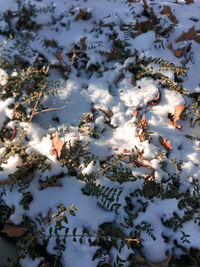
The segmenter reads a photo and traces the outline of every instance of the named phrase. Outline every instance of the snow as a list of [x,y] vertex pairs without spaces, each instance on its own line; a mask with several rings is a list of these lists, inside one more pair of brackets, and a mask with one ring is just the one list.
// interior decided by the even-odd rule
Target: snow
[[[0,130],[16,129],[16,137],[6,139],[5,143],[8,147],[19,140],[21,130],[26,129],[25,147],[28,154],[33,151],[46,157],[50,168],[32,173],[34,177],[30,185],[20,193],[16,184],[11,191],[9,185],[5,185],[6,194],[0,186],[1,199],[10,207],[15,207],[9,219],[15,224],[23,223],[24,215],[34,221],[41,214],[44,219],[50,209],[57,213],[57,206],[63,204],[66,208],[74,204],[78,209],[74,218],[67,212],[68,224],[70,230],[76,227],[78,235],[82,233],[83,227],[87,227],[93,234],[97,234],[100,226],[105,222],[114,223],[121,227],[128,214],[132,214],[133,229],[122,229],[127,235],[143,222],[149,223],[156,241],[145,231],[141,231],[142,245],[141,251],[147,261],[157,264],[175,252],[174,239],[181,243],[182,231],[189,235],[188,239],[191,243],[183,243],[186,248],[195,247],[200,249],[199,242],[200,235],[199,226],[194,220],[184,221],[179,229],[174,232],[171,228],[164,225],[163,221],[169,220],[176,214],[182,218],[188,207],[179,210],[178,193],[183,195],[188,192],[193,196],[200,193],[195,183],[199,186],[200,178],[200,141],[186,138],[186,134],[200,139],[200,134],[198,122],[191,128],[194,117],[191,113],[185,118],[180,118],[177,123],[184,127],[175,129],[170,116],[174,115],[176,106],[189,106],[193,100],[188,96],[184,96],[174,90],[162,86],[160,82],[152,77],[145,77],[135,80],[136,86],[132,84],[132,73],[125,71],[126,66],[136,63],[135,56],[136,51],[139,58],[148,57],[160,57],[176,65],[189,68],[181,84],[191,94],[200,92],[199,71],[200,67],[199,42],[189,40],[178,43],[176,41],[183,31],[187,32],[192,26],[199,32],[200,20],[195,21],[191,18],[199,18],[200,1],[186,6],[185,1],[178,0],[178,5],[172,1],[146,1],[160,19],[163,29],[172,23],[167,16],[160,14],[164,5],[170,6],[173,14],[179,22],[168,36],[159,35],[154,28],[134,36],[128,36],[128,48],[132,52],[128,58],[109,60],[106,54],[111,51],[113,43],[109,35],[118,33],[117,39],[124,40],[123,24],[134,24],[136,20],[147,21],[147,17],[140,15],[143,11],[143,0],[133,4],[135,13],[133,15],[123,0],[84,1],[80,0],[72,1],[57,0],[52,4],[55,9],[52,13],[42,13],[37,16],[36,23],[42,25],[37,31],[31,30],[32,37],[27,48],[33,55],[24,57],[30,64],[34,62],[38,55],[43,56],[51,67],[48,80],[60,82],[57,94],[43,97],[42,104],[46,111],[35,114],[31,123],[17,121],[13,119],[13,108],[9,108],[15,101],[14,97],[0,98]],[[52,138],[59,131],[59,137],[65,144],[79,140],[89,144],[89,150],[97,159],[92,158],[88,164],[81,157],[80,164],[81,174],[87,176],[98,173],[97,185],[123,190],[118,200],[121,205],[117,212],[110,211],[93,195],[82,194],[86,183],[78,177],[69,175],[67,166],[62,167],[56,154],[50,153],[53,147]],[[92,259],[98,247],[89,245],[86,238],[82,245],[67,238],[66,248],[61,257],[62,266],[78,267],[96,267],[101,259]],[[176,185],[176,175],[180,177],[179,181],[180,185],[177,196],[163,198],[159,196],[147,197],[130,195],[137,190],[141,190],[146,182],[150,182],[152,177],[154,182],[163,186],[163,194],[168,185]],[[102,160],[108,157],[113,159],[123,155],[127,162],[118,160],[117,166],[122,169],[128,167],[133,176],[130,180],[117,181],[117,174],[111,181],[102,170]],[[0,183],[5,180],[23,164],[22,158],[17,154],[8,158],[5,162],[1,163]],[[21,73],[16,69],[10,73],[0,67],[0,86],[1,94],[7,90],[8,76],[17,77]],[[41,190],[40,182],[60,174],[64,172],[64,177],[58,179],[62,186],[50,186]],[[132,251],[125,246],[120,253],[113,246],[106,256],[115,259],[118,254],[122,258],[126,259]],[[28,255],[19,261],[22,267],[30,266],[37,267],[44,258],[33,258]],[[145,140],[139,139],[143,129],[138,130],[139,120],[145,115],[149,137]],[[17,11],[17,6],[14,0],[0,2],[1,15],[5,10]],[[27,211],[20,203],[25,192],[30,192],[34,198]],[[167,47],[171,42],[174,49],[189,48],[182,58],[178,58]],[[38,8],[46,7],[51,4],[51,0],[31,1]],[[75,20],[81,9],[90,13],[92,18]],[[159,141],[159,135],[169,141],[172,148],[169,152]],[[160,72],[172,81],[176,78],[172,70],[161,70]],[[54,253],[55,240],[53,237],[48,244],[48,253]],[[76,52],[76,57],[68,75],[66,70],[73,60],[70,55],[74,48]],[[125,208],[127,197],[131,199],[133,210],[128,213]],[[0,31],[6,31],[8,24],[2,17],[0,21]],[[79,129],[83,120],[87,115],[90,120],[85,123],[86,127],[82,133]],[[98,131],[98,138],[92,138],[88,133],[90,128]],[[161,93],[160,102],[152,106],[151,101]],[[0,156],[6,151],[1,139]],[[135,162],[128,163],[130,154],[133,153]],[[45,46],[45,41],[53,41],[57,44]],[[58,48],[62,57],[62,61],[55,55]],[[7,49],[11,48],[16,38],[7,44]],[[116,81],[122,71],[125,76],[117,82]],[[86,36],[84,49],[80,40]],[[0,38],[3,42],[5,36],[1,32]],[[170,242],[165,242],[164,236],[168,236]],[[27,30],[21,30],[21,34],[26,34]],[[152,62],[149,67],[157,67]],[[121,48],[119,57],[124,54]],[[2,49],[1,54],[9,52]],[[137,116],[132,115],[138,110]],[[164,45],[159,48],[159,42]],[[107,24],[113,23],[112,28]],[[133,29],[133,34],[138,32]],[[16,22],[14,17],[12,24]],[[61,234],[66,233],[62,229]],[[138,162],[144,165],[139,166]],[[16,49],[17,53],[22,53]]]

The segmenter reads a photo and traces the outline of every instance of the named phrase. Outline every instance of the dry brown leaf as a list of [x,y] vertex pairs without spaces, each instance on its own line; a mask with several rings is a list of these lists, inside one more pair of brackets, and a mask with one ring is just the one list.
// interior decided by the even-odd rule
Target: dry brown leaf
[[111,118],[113,115],[113,113],[111,109],[109,108],[107,113],[104,109],[100,108],[98,109],[105,114],[108,118]]
[[51,220],[52,209],[50,208],[47,213],[46,217],[44,219],[44,225],[46,226],[50,224]]
[[187,106],[177,106],[176,105],[175,110],[173,121],[173,124],[175,128],[181,129],[183,127],[175,123],[180,119],[181,114],[186,107]]
[[163,14],[169,17],[169,18],[173,23],[178,24],[178,22],[175,16],[173,15],[170,7],[165,5],[162,11],[161,10],[161,14]]
[[195,2],[193,1],[195,0],[185,0],[186,4],[188,5]]
[[115,79],[114,83],[117,88],[118,82],[119,84],[119,81],[125,77],[123,73],[120,73],[118,77]]
[[164,148],[168,151],[170,151],[172,148],[170,144],[170,141],[167,141],[167,139],[162,137],[163,136],[159,136],[159,140],[161,144],[161,146],[162,144]]
[[136,84],[136,83],[134,75],[132,75],[131,83],[135,88]]
[[174,54],[177,58],[181,58],[183,54],[183,50],[181,49],[176,49],[175,51],[174,49]]
[[183,56],[184,48],[180,49],[178,49],[174,50],[173,47],[172,43],[170,43],[167,48],[171,50],[177,58],[181,58]]
[[62,56],[58,48],[57,47],[56,56],[59,61],[61,61],[62,60]]
[[180,37],[176,40],[176,42],[180,42],[188,40],[193,40],[199,43],[200,43],[200,36],[197,35],[197,31],[195,30],[194,26],[192,27],[187,31],[189,32],[183,32]]
[[11,137],[11,141],[13,141],[16,135],[16,131],[15,127],[12,127],[12,131],[13,129]]
[[1,232],[7,234],[8,237],[20,237],[28,230],[27,228],[23,226],[17,225],[10,223],[5,223],[4,226],[3,230],[1,230]]
[[62,183],[61,185],[60,181],[56,180],[55,182],[47,183],[49,182],[40,181],[41,188],[39,189],[42,190],[43,190],[49,187],[62,187]]
[[148,9],[148,5],[146,1],[147,0],[141,0],[143,1],[143,5],[144,9]]
[[141,119],[141,122],[144,128],[146,129],[147,127],[147,123],[146,118],[144,113]]
[[63,139],[61,142],[59,139],[58,132],[55,133],[57,134],[53,137],[52,141],[53,147],[54,149],[49,152],[52,154],[50,155],[54,155],[55,154],[54,151],[55,149],[56,154],[57,154],[57,158],[60,158],[62,149],[64,143]]
[[77,13],[77,16],[75,17],[75,21],[82,20],[83,20],[87,13],[87,12],[82,10],[81,8],[78,15]]
[[159,103],[161,100],[161,93],[159,92],[157,96],[153,99],[152,100],[147,102],[147,105],[154,105],[154,106],[159,104]]
[[170,43],[167,48],[171,50],[172,51],[173,51],[173,47],[172,43]]
[[80,42],[82,46],[82,47],[84,51],[87,47],[85,41],[87,38],[88,37],[84,37],[80,39]]
[[12,183],[13,180],[11,178],[7,178],[7,179],[0,181],[0,186],[8,184],[8,185]]

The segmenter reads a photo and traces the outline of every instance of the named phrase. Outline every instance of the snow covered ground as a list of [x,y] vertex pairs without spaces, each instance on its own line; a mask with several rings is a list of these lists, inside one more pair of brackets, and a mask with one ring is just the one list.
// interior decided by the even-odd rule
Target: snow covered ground
[[[2,57],[22,59],[23,64],[5,69],[3,62],[0,67],[0,99],[1,161],[0,184],[2,203],[12,209],[9,219],[4,226],[2,233],[23,238],[30,229],[34,232],[40,231],[41,226],[35,218],[54,220],[53,213],[57,214],[59,205],[77,207],[76,216],[66,213],[69,222],[59,231],[59,235],[64,235],[66,227],[69,227],[69,234],[73,235],[73,229],[77,228],[76,235],[81,235],[85,226],[93,236],[90,243],[85,236],[82,244],[73,241],[73,237],[68,237],[61,256],[54,262],[50,259],[50,266],[88,267],[103,266],[135,266],[134,262],[140,265],[141,261],[148,266],[162,266],[161,261],[166,266],[172,257],[190,253],[190,248],[200,249],[200,216],[199,190],[200,174],[200,127],[197,120],[199,107],[200,83],[199,73],[200,65],[199,47],[200,39],[200,0],[157,1],[141,0],[126,1],[122,0],[70,0],[42,0],[20,1],[10,0],[0,2],[0,39],[2,43],[11,33],[12,37],[1,51]],[[35,116],[24,122],[15,115],[20,102],[15,93],[9,94],[9,77],[19,77],[27,65],[36,66],[40,62],[49,66],[49,81],[60,82],[57,93],[43,96],[38,98],[42,105],[41,109],[36,105],[33,113],[26,106],[26,111]],[[12,183],[19,166],[26,167],[24,159],[20,153],[11,154],[5,159],[9,147],[19,143],[23,128],[26,136],[21,144],[27,154],[35,153],[45,157],[43,170],[30,171],[28,187],[22,188],[17,181]],[[112,231],[104,230],[104,234],[123,239],[127,244],[127,239],[134,239],[129,242],[130,248],[125,244],[121,250],[113,246],[112,238],[108,240],[109,244],[90,245],[105,226],[123,230],[123,237]],[[19,260],[20,266],[43,266],[47,260],[44,254],[29,255]],[[105,203],[87,191],[89,186],[93,186],[93,190],[103,186],[113,188],[107,198],[103,188]],[[47,246],[47,253],[59,255],[59,250],[54,250],[57,238],[51,237]],[[10,233],[9,225],[23,227],[27,230],[23,235]],[[78,163],[73,166],[66,162],[66,156],[76,157]],[[21,89],[27,97],[34,93],[34,87]],[[12,131],[10,137],[5,137],[5,129]],[[34,230],[29,225],[30,219],[36,223]],[[25,196],[31,196],[27,209]],[[196,114],[191,106],[196,101]],[[103,245],[99,256],[95,253]],[[56,220],[49,226],[56,227]],[[136,245],[135,238],[138,238],[140,245]],[[108,200],[114,191],[114,199]],[[181,78],[181,67],[185,76]],[[45,227],[47,235],[50,227]],[[41,236],[37,241],[42,244]],[[160,58],[157,62],[152,58]]]

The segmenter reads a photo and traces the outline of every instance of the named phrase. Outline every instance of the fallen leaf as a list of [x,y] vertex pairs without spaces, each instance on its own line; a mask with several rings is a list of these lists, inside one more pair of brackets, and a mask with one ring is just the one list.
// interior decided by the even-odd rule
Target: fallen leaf
[[131,83],[135,88],[136,84],[136,83],[134,75],[132,75]]
[[193,40],[199,43],[200,43],[200,36],[197,35],[197,31],[196,31],[194,26],[192,27],[187,31],[189,32],[183,32],[180,37],[176,40],[176,42],[180,42],[188,40]]
[[52,209],[50,208],[47,213],[46,217],[44,219],[44,224],[45,226],[49,225],[51,221],[51,216],[52,218],[51,214],[52,216]]
[[181,49],[176,49],[175,51],[174,49],[174,54],[177,58],[181,58],[183,54],[183,50]]
[[27,228],[23,226],[17,225],[10,223],[5,223],[4,226],[3,230],[1,230],[1,232],[7,234],[8,237],[20,237],[28,230]]
[[146,1],[147,0],[141,0],[143,1],[143,5],[144,9],[148,9],[148,5]]
[[49,187],[62,187],[62,184],[57,180],[52,182],[48,182],[40,181],[41,188],[39,189],[42,190],[43,190]]
[[136,106],[136,109],[131,116],[132,117],[137,117],[138,111],[140,110],[138,106]]
[[79,14],[76,15],[75,20],[76,21],[80,20],[81,19],[82,20],[86,13],[86,12],[81,9],[80,8]]
[[10,178],[8,178],[2,181],[0,181],[0,186],[8,184],[8,185],[12,183],[13,180]]
[[175,16],[173,15],[170,7],[165,5],[162,11],[161,10],[161,14],[163,14],[169,17],[169,18],[173,23],[178,24],[178,22]]
[[60,49],[57,49],[56,54],[57,59],[60,61],[62,60],[62,56],[59,50]]
[[185,0],[186,4],[188,5],[195,2],[193,1],[195,0]]
[[11,141],[13,141],[16,135],[16,131],[15,127],[12,127],[12,131],[13,129],[11,137]]
[[175,109],[175,111],[173,119],[173,124],[175,128],[177,128],[181,129],[183,127],[181,126],[177,124],[176,125],[176,120],[177,122],[180,118],[180,116],[183,111],[186,107],[187,106],[176,106]]
[[154,105],[154,106],[159,104],[159,103],[161,100],[161,93],[159,92],[157,96],[153,99],[152,100],[147,102],[147,105]]
[[139,153],[138,152],[137,157],[139,157],[141,159],[150,163],[150,160],[147,159]]
[[85,41],[87,38],[88,37],[84,37],[80,39],[80,42],[82,46],[82,47],[84,51],[87,47]]
[[141,121],[142,124],[144,129],[148,128],[147,127],[147,123],[146,118],[144,113],[143,115],[140,121]]
[[63,139],[62,141],[60,141],[58,136],[58,132],[55,133],[57,134],[53,137],[52,141],[53,147],[54,149],[49,152],[52,154],[50,155],[54,155],[54,153],[55,155],[54,150],[55,149],[57,156],[57,158],[60,158],[61,154],[61,151],[64,143]]
[[183,56],[184,48],[180,49],[178,49],[174,50],[173,47],[172,43],[170,43],[167,48],[171,50],[177,58],[181,58]]
[[167,139],[162,137],[163,136],[159,136],[159,140],[161,144],[161,146],[162,144],[164,148],[168,151],[170,151],[172,148],[170,144],[170,141],[167,141]]
[[173,46],[171,42],[167,47],[169,49],[172,51],[173,51]]
[[105,114],[108,118],[111,118],[113,115],[113,113],[111,109],[109,108],[107,113],[104,109],[100,108],[98,109]]
[[79,10],[79,14],[76,15],[75,20],[75,21],[82,20],[86,20],[90,19],[91,15],[92,14],[88,12],[81,9]]
[[120,73],[118,77],[115,79],[114,83],[117,88],[118,82],[119,84],[119,81],[125,77],[123,73]]

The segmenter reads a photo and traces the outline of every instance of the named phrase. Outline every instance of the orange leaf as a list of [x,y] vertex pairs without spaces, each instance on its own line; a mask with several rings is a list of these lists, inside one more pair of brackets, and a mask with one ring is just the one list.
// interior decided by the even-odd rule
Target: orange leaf
[[142,124],[145,130],[147,127],[147,123],[146,118],[144,113],[143,115],[140,121],[141,121]]
[[59,50],[60,49],[57,49],[56,54],[57,59],[60,61],[62,60],[62,56]]
[[[62,149],[64,143],[63,139],[61,142],[59,139],[57,131],[56,134],[53,138],[52,140],[53,148],[55,149],[57,156],[57,158],[60,158]],[[51,155],[54,154],[53,150],[50,151]]]
[[16,131],[15,127],[12,127],[13,131],[11,137],[11,141],[13,141],[13,139],[14,139],[16,135]]
[[21,237],[28,229],[26,227],[18,225],[15,225],[11,223],[5,223],[4,226],[3,230],[1,230],[2,233],[6,233],[8,237]]
[[138,112],[139,108],[140,107],[136,106],[136,109],[133,113],[131,117],[137,117]]
[[176,125],[176,120],[177,122],[180,118],[180,116],[183,111],[186,107],[187,106],[177,106],[176,105],[175,110],[173,121],[173,124],[175,128],[177,128],[181,129],[183,127],[181,126],[177,124]]
[[159,92],[157,96],[146,104],[149,105],[154,105],[154,106],[158,104],[159,104],[159,103],[161,100],[161,93]]
[[159,140],[161,144],[162,146],[163,144],[163,146],[166,150],[170,151],[172,148],[170,144],[170,141],[167,141],[167,139],[162,137],[163,136],[159,136]]
[[183,32],[180,37],[175,41],[177,42],[181,42],[187,40],[193,40],[199,43],[200,43],[200,36],[197,35],[197,31],[195,30],[194,26],[190,28],[188,32]]

